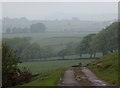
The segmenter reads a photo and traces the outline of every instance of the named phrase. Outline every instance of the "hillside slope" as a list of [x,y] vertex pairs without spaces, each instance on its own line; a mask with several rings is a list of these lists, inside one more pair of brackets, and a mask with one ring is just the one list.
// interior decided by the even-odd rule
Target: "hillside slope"
[[109,83],[115,85],[120,85],[118,82],[118,52],[114,52],[116,53],[109,54],[100,58],[100,59],[93,61],[91,61],[93,62],[88,65],[88,66],[100,79],[104,80]]

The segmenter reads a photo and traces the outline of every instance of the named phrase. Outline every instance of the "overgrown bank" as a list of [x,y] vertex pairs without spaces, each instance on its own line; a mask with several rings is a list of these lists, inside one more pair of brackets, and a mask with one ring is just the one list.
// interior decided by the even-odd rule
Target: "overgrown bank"
[[114,53],[106,55],[107,56],[104,56],[97,60],[93,61],[91,62],[93,63],[88,64],[88,66],[100,79],[104,80],[109,83],[113,85],[120,85],[118,81],[118,52],[114,52]]
[[64,69],[57,69],[55,70],[49,71],[39,75],[40,76],[36,77],[38,78],[26,84],[25,84],[21,86],[56,86],[58,81],[59,81],[59,79],[64,71]]

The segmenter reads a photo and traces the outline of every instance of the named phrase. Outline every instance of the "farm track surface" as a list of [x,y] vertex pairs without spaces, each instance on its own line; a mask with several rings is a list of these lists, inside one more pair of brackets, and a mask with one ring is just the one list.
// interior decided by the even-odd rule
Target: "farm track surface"
[[85,75],[90,82],[93,83],[94,86],[109,86],[107,83],[99,79],[92,71],[85,67],[82,67],[82,70],[81,70]]
[[67,69],[64,74],[62,78],[61,78],[59,83],[58,86],[72,86],[72,88],[76,87],[75,88],[77,87],[74,86],[80,86],[80,85],[75,79],[74,71],[71,69]]
[[[66,86],[71,86],[71,88],[86,88],[87,86],[86,84],[86,87],[81,85],[80,84],[76,79],[75,81],[74,69],[73,71],[70,67],[70,69],[67,69],[64,74],[62,78],[61,76],[58,86],[58,87],[62,88],[63,87],[64,88]],[[105,87],[110,86],[109,84],[99,79],[92,71],[85,67],[82,67],[81,70],[85,75],[89,81],[93,84],[93,87],[97,88],[95,87],[99,86],[107,86]],[[92,88],[92,85],[91,87]]]

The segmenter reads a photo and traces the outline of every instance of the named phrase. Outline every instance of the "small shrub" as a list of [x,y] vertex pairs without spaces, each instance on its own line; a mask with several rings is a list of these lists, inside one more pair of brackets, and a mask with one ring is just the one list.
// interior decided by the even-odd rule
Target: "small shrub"
[[32,74],[31,73],[28,69],[24,68],[20,71],[19,76],[19,83],[22,84],[28,82],[32,79]]

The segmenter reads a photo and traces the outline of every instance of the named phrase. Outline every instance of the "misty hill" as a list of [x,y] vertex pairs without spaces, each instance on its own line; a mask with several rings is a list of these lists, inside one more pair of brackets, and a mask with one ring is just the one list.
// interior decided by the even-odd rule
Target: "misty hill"
[[24,17],[20,18],[7,18],[9,17],[5,18],[2,20],[3,29],[2,27],[4,33],[5,33],[7,28],[29,28],[30,26],[31,25],[35,23],[39,23],[37,22],[44,23],[46,25],[47,29],[47,31],[60,31],[69,32],[73,31],[71,32],[76,31],[99,31],[105,27],[106,26],[110,24],[112,22],[110,21],[95,21],[79,20],[79,19],[75,17],[70,20],[56,20],[58,19],[54,20],[28,20],[28,19]]
[[92,14],[88,13],[90,14],[79,13],[81,14],[71,13],[73,14],[60,12],[56,12],[52,14],[45,17],[47,19],[57,19],[55,18],[64,19],[71,19],[72,17],[76,17],[80,19],[81,20],[85,20],[98,21],[106,21],[110,20],[117,19],[117,18],[116,14],[112,13],[96,14],[94,13],[95,14],[91,13]]

